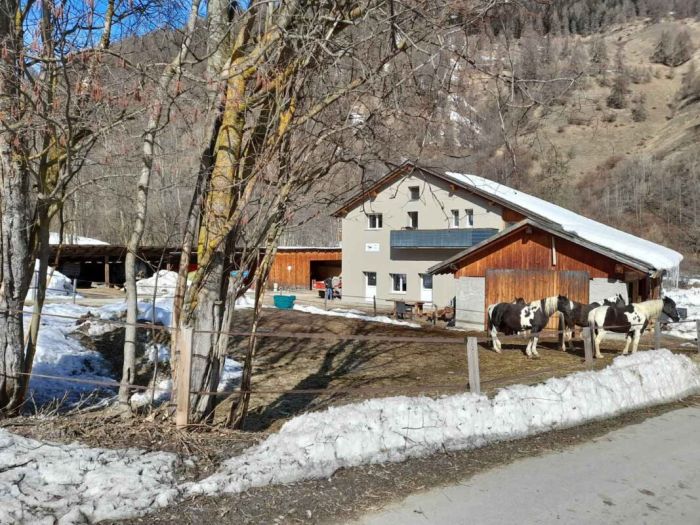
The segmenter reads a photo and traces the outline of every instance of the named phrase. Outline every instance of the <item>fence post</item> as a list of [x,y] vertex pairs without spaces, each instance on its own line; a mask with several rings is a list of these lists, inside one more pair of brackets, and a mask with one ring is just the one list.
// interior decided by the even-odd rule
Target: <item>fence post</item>
[[697,350],[699,354],[700,352],[700,320],[696,320],[696,332]]
[[74,305],[76,303],[77,283],[77,277],[73,279],[72,286],[72,296],[73,294],[72,301]]
[[377,309],[376,300],[376,296],[373,296],[373,316],[376,317],[377,315]]
[[654,349],[656,350],[660,349],[661,331],[661,324],[659,318],[655,319],[654,332]]
[[587,326],[582,328],[582,337],[584,345],[584,360],[586,365],[588,366],[592,365],[593,361],[593,354],[594,340],[593,342],[594,333],[591,327]]
[[324,293],[324,309],[326,310],[328,309],[327,304],[327,289]]
[[566,330],[564,314],[561,312],[559,312],[558,335],[558,343],[560,348],[564,350],[566,349],[565,344],[566,343],[565,338],[565,328]]
[[190,327],[181,327],[177,339],[179,350],[179,358],[177,364],[177,368],[176,413],[176,427],[180,429],[186,427],[189,423],[190,405],[192,345],[194,336],[194,330]]
[[467,356],[468,366],[469,386],[470,392],[477,394],[481,394],[480,383],[480,379],[479,362],[477,340],[475,337],[467,337]]

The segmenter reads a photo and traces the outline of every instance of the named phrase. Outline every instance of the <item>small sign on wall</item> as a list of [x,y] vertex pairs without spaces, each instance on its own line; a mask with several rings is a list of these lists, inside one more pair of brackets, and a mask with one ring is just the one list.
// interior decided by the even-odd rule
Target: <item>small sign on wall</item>
[[365,246],[365,251],[368,252],[379,252],[380,250],[380,244],[378,243],[366,243]]

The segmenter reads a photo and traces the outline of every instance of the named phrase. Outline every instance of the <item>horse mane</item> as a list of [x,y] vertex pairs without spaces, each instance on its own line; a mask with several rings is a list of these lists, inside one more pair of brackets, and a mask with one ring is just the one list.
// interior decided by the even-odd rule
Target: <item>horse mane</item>
[[662,312],[664,304],[662,300],[658,299],[656,300],[650,300],[639,303],[634,303],[634,307],[646,316],[647,318],[656,317]]
[[558,304],[558,296],[552,296],[546,298],[542,300],[543,308],[545,315],[550,316],[557,310]]

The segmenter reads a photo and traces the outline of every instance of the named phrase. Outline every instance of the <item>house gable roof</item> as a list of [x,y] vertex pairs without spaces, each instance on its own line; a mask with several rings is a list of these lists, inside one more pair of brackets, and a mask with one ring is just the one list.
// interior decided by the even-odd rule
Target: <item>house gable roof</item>
[[[369,196],[377,193],[396,180],[417,170],[474,194],[534,221],[537,226],[545,229],[549,228],[554,233],[617,260],[624,261],[631,266],[650,272],[676,269],[683,258],[680,253],[652,242],[621,231],[588,218],[544,200],[487,179],[472,175],[442,171],[417,165],[408,160],[392,170],[370,186],[351,197],[332,216],[342,217],[350,210],[366,201]],[[497,235],[484,242],[492,242],[501,236]]]

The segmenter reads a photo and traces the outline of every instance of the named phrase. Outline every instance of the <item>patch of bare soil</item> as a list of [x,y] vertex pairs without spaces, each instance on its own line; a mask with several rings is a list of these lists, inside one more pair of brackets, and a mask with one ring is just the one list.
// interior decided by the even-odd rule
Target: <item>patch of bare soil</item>
[[[468,376],[465,337],[469,334],[431,325],[415,328],[362,321],[339,317],[328,317],[284,310],[272,310],[265,313],[260,326],[261,332],[276,333],[282,332],[417,338],[414,342],[300,339],[269,337],[261,337],[255,367],[252,387],[257,393],[252,396],[250,414],[245,427],[249,430],[275,430],[289,418],[307,411],[370,398],[398,395],[439,395],[463,392],[468,388]],[[575,340],[573,350],[561,351],[554,336],[540,338],[540,359],[527,359],[524,352],[527,341],[521,338],[505,338],[501,355],[487,348],[483,332],[474,335],[480,336],[480,372],[483,392],[489,393],[504,386],[520,383],[529,384],[585,369],[582,340]],[[622,348],[624,342],[608,338],[603,343],[604,359],[595,361],[592,368],[604,368]],[[232,342],[231,350],[234,358],[241,359],[248,340],[238,338]],[[663,345],[678,351],[693,352],[694,348],[680,346],[681,342],[674,338],[664,338]],[[217,420],[223,420],[231,407],[226,399],[217,409]],[[242,310],[237,325],[244,327],[250,324],[250,311]],[[650,348],[653,343],[653,333],[647,332],[639,349]],[[422,342],[421,338],[450,339],[451,343]]]
[[613,419],[599,421],[568,429],[555,431],[519,440],[501,443],[469,451],[441,454],[394,464],[373,465],[341,470],[328,479],[310,481],[281,486],[270,486],[251,490],[241,494],[191,499],[141,518],[120,522],[125,524],[156,523],[199,524],[205,523],[238,524],[284,523],[316,523],[320,524],[343,523],[402,499],[413,493],[457,482],[489,469],[523,458],[560,450],[587,441],[628,425],[641,423],[645,419],[687,406],[700,404],[700,395],[681,402],[648,408],[625,414]]

